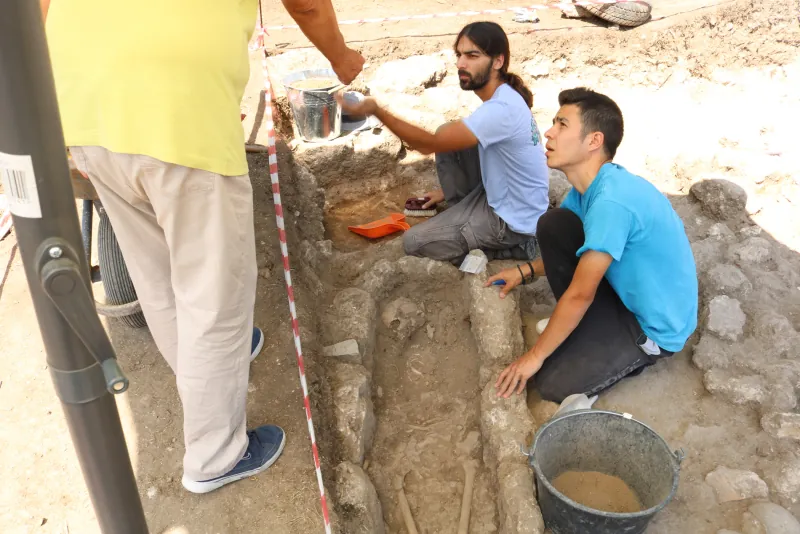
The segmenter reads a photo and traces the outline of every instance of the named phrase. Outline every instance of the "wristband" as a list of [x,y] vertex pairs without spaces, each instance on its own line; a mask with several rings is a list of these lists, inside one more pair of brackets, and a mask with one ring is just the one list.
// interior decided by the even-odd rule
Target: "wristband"
[[532,263],[529,261],[525,263],[527,263],[527,264],[530,268],[531,274],[531,279],[532,281],[535,277],[535,272]]
[[517,268],[520,273],[521,277],[521,281],[522,285],[526,285],[526,281],[525,276],[521,269],[520,265],[517,265]]

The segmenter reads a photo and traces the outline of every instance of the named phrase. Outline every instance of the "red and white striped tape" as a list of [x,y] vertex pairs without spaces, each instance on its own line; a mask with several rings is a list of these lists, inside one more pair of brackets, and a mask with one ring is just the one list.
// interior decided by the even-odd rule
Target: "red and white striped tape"
[[[338,22],[339,26],[402,21],[409,20],[423,20],[439,18],[470,17],[485,15],[496,15],[511,12],[528,11],[526,10],[568,9],[576,5],[582,6],[623,3],[630,1],[634,2],[638,0],[580,0],[573,3],[568,2],[549,4],[538,4],[527,6],[496,9],[476,10],[430,14],[406,15],[388,17],[345,20]],[[297,25],[266,26],[265,31],[274,31],[294,29],[300,29]]]
[[5,236],[10,230],[13,224],[10,210],[4,195],[0,195],[0,240],[4,238]]
[[304,404],[316,473],[320,494],[322,514],[324,521],[326,534],[331,534],[331,527],[325,489],[322,477],[319,454],[313,425],[300,336],[299,325],[296,308],[290,269],[289,257],[280,189],[276,148],[276,136],[273,119],[272,96],[272,90],[267,67],[267,54],[265,49],[262,64],[264,72],[265,94],[265,120],[268,136],[268,154],[269,168],[281,251],[295,346],[301,385],[304,398]]

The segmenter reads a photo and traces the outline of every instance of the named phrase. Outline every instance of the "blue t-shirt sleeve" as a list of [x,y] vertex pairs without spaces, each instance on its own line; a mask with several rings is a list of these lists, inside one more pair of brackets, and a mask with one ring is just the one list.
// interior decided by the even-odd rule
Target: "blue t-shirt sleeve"
[[585,215],[584,223],[585,243],[575,254],[579,257],[588,250],[608,253],[616,261],[620,261],[632,230],[633,216],[628,209],[614,202],[605,201],[601,200],[592,204]]
[[492,145],[508,138],[511,134],[511,130],[509,118],[510,109],[506,103],[500,100],[494,99],[485,102],[467,118],[463,119],[464,123],[475,136],[484,149]]

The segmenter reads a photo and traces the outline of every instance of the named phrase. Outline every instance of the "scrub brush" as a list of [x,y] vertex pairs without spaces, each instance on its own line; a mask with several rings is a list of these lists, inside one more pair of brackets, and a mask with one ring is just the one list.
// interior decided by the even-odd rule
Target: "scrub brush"
[[428,209],[423,209],[424,204],[431,200],[429,197],[412,197],[407,200],[405,206],[404,215],[410,217],[431,217],[437,215],[436,206],[435,204]]

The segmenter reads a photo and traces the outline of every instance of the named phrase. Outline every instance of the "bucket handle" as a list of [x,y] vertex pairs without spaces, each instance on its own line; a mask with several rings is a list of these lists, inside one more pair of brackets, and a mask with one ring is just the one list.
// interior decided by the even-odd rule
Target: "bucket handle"
[[[529,464],[533,465],[533,461],[535,449],[535,438],[529,449],[525,447],[524,442],[519,445],[521,454],[527,457]],[[681,465],[686,456],[685,452],[683,448],[679,448],[672,453],[679,466]]]
[[[527,456],[531,462],[534,455],[534,448],[533,444],[528,450],[524,444],[520,444],[520,452],[525,456]],[[673,455],[680,466],[685,458],[685,452],[683,448],[673,451]]]

